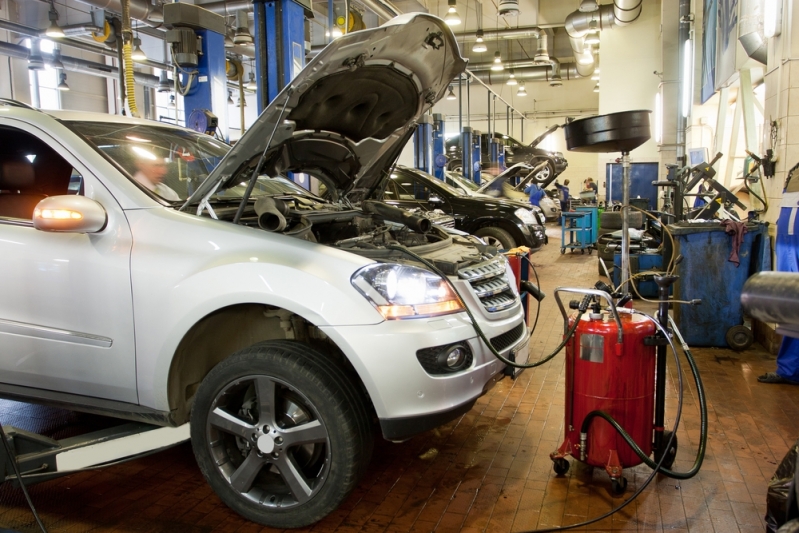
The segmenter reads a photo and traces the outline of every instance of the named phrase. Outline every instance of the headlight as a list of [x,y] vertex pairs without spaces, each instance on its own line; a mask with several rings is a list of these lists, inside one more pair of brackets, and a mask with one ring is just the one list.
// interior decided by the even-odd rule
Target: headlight
[[356,272],[351,281],[354,287],[375,306],[385,319],[420,318],[455,313],[463,310],[463,304],[445,280],[437,274],[417,267],[392,264],[375,264],[363,268]]
[[514,213],[516,217],[520,220],[526,225],[533,225],[537,223],[536,219],[531,210],[523,208],[518,208]]

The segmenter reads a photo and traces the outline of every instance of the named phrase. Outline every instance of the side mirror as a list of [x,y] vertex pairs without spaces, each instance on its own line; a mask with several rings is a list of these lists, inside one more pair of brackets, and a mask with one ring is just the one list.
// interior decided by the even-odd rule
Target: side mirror
[[107,213],[99,203],[83,196],[77,195],[60,195],[46,198],[40,201],[35,208],[33,218],[34,227],[39,230],[54,232],[95,233],[104,229],[107,223]]
[[442,199],[437,196],[433,195],[429,196],[428,201],[431,204],[442,204],[444,203]]

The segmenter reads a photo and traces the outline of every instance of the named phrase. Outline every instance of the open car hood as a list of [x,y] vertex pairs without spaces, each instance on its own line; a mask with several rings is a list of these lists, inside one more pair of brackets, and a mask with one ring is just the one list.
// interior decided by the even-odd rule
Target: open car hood
[[388,165],[392,164],[413,131],[416,121],[443,96],[451,80],[465,70],[466,62],[461,56],[453,34],[443,20],[424,13],[409,13],[395,18],[377,28],[353,32],[335,40],[319,53],[269,105],[250,128],[186,202],[196,202],[215,190],[248,180],[262,155],[265,161],[260,173],[275,176],[291,172],[306,172],[321,180],[340,196],[357,189],[367,192],[378,183]]
[[551,133],[557,130],[562,125],[556,124],[546,130],[540,135],[533,140],[529,145],[531,147],[535,147],[547,136]]

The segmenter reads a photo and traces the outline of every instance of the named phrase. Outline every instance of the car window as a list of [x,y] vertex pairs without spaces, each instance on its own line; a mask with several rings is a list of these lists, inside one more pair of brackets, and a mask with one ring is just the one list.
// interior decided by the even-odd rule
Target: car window
[[425,184],[421,183],[409,175],[402,173],[391,175],[391,182],[397,192],[398,199],[401,200],[411,201],[415,200],[428,201],[430,194],[430,190]]
[[0,217],[28,220],[32,220],[35,206],[43,199],[50,196],[69,194],[83,194],[83,176],[50,146],[34,135],[20,129],[2,126],[0,130]]
[[189,196],[207,176],[230,149],[228,145],[209,136],[188,130],[157,124],[123,124],[108,122],[69,121],[67,125],[82,136],[96,149],[112,160],[134,180],[144,188],[169,201],[179,201]]

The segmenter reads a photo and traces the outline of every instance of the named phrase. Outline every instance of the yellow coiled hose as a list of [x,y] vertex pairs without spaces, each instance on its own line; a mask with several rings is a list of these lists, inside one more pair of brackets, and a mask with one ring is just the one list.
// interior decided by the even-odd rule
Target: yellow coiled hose
[[124,73],[126,92],[126,98],[130,114],[134,117],[139,117],[135,99],[135,81],[133,69],[132,52],[132,35],[130,11],[130,0],[123,0],[122,5],[122,19],[123,51]]

